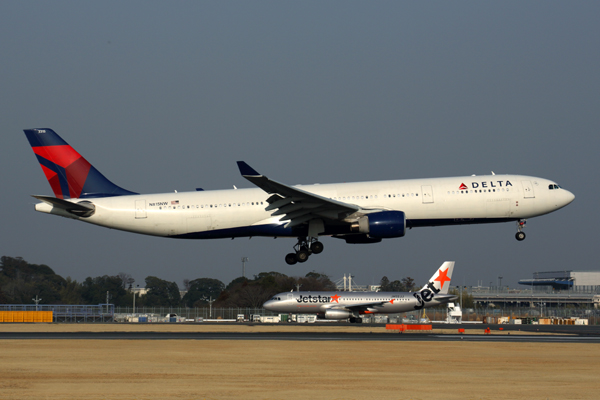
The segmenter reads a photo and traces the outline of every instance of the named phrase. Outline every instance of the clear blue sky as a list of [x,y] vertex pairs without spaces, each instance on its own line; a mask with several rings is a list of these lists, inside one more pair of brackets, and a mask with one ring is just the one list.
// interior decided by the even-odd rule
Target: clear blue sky
[[[443,260],[457,260],[453,283],[471,285],[501,282],[513,286],[537,270],[598,270],[597,244],[600,148],[600,31],[598,2],[360,2],[356,1],[300,2],[13,1],[0,3],[1,72],[0,89],[2,194],[0,254],[47,264],[59,274],[82,281],[85,277],[127,272],[140,283],[150,274],[182,285],[183,278],[213,277],[227,283],[241,274],[241,257],[249,256],[248,275],[270,270],[300,276],[315,269],[336,279],[351,272],[358,283],[378,283],[383,275],[396,279],[409,276],[422,283]],[[34,212],[32,194],[53,194],[22,132],[23,128],[51,127],[110,179],[122,187],[143,193],[252,186],[239,175],[235,161],[243,160],[273,179],[291,184],[336,182],[501,173],[532,175],[552,179],[577,195],[574,203],[556,213],[529,220],[524,243],[515,241],[515,224],[413,229],[403,238],[372,245],[347,245],[341,240],[324,239],[325,251],[302,265],[290,267],[282,261],[295,240],[262,238],[207,241],[185,241],[134,235]]]

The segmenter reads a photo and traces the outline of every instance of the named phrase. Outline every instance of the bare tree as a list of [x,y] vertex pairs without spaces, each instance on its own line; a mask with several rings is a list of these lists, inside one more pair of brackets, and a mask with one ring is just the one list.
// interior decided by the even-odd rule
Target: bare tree
[[128,289],[129,285],[130,285],[135,281],[130,274],[122,272],[118,272],[117,277],[121,279],[122,283],[122,287],[125,289]]

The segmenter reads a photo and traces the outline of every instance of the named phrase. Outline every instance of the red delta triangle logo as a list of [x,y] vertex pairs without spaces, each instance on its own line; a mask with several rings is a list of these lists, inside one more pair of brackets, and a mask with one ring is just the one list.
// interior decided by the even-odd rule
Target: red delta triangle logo
[[460,190],[464,190],[469,188],[463,183],[462,182],[459,188]]

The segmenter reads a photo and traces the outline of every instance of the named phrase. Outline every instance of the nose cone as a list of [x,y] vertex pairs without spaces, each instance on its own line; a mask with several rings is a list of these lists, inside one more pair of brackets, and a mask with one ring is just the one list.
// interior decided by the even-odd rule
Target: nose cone
[[563,204],[560,206],[563,207],[571,203],[575,198],[574,194],[567,190],[565,190],[563,189],[564,192],[562,198],[563,196]]
[[273,300],[269,300],[263,304],[263,308],[267,309],[265,310],[273,311],[274,302]]

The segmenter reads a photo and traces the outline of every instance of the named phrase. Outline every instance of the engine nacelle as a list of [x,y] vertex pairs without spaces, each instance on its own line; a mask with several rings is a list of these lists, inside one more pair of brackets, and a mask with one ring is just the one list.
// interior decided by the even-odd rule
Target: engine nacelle
[[342,310],[337,310],[333,309],[335,310],[326,310],[325,313],[325,319],[334,319],[332,320],[346,319],[350,317],[350,312]]
[[367,234],[369,238],[379,239],[388,238],[395,238],[404,236],[406,229],[406,220],[405,213],[401,211],[382,211],[375,213],[369,214],[362,217],[352,225],[352,231]]

